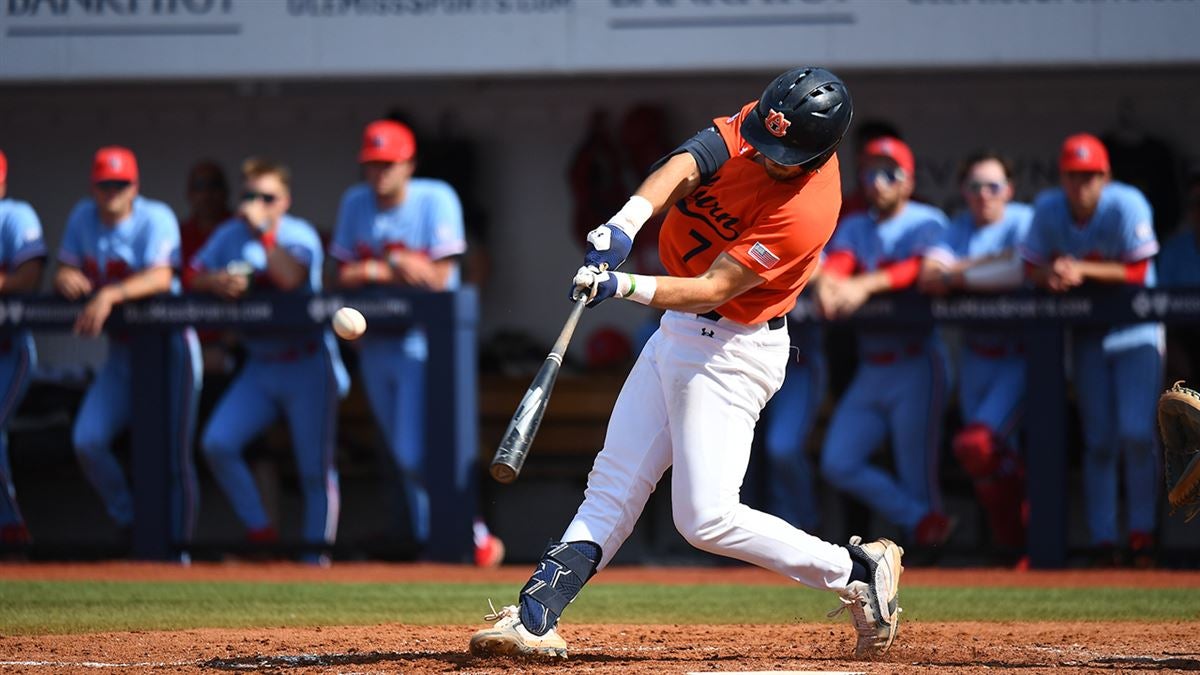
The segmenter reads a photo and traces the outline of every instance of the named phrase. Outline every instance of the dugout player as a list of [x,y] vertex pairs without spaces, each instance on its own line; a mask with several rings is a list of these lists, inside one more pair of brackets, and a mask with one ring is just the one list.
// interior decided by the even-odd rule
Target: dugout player
[[[452,290],[459,286],[459,257],[467,250],[461,203],[452,186],[442,180],[414,177],[417,145],[413,133],[405,124],[391,120],[375,120],[365,128],[358,158],[365,181],[348,189],[343,196],[329,254],[339,262],[338,285],[352,289],[366,286],[401,287],[432,291]],[[410,532],[418,545],[425,545],[430,535],[429,501],[425,487],[425,379],[428,348],[425,330],[416,327],[403,335],[371,332],[358,341],[361,377],[376,420],[380,426],[402,483]],[[478,519],[475,524],[476,562],[482,566],[497,566],[503,558],[503,545]]]
[[[36,362],[36,353],[31,335],[27,330],[4,335],[0,340],[0,550],[21,549],[30,543],[30,536],[16,500],[16,493],[10,466],[7,431],[8,425],[27,390],[30,373]],[[4,153],[0,150],[0,294],[26,294],[35,292],[40,282],[46,254],[40,221],[36,213],[28,203],[7,197],[8,162]]]
[[[1091,542],[1102,565],[1118,562],[1118,463],[1125,463],[1125,492],[1128,502],[1128,544],[1134,556],[1142,559],[1152,551],[1157,507],[1156,406],[1161,387],[1164,332],[1160,323],[1144,323],[1114,327],[1075,326],[1071,336],[1072,370],[1085,444],[1083,467],[1086,516]],[[1065,139],[1060,152],[1060,187],[1048,189],[1036,198],[1031,228],[1020,249],[1034,281],[1054,292],[1064,292],[1085,284],[1128,284],[1154,287],[1156,279],[1152,258],[1159,250],[1149,203],[1137,188],[1112,180],[1108,152],[1100,140],[1089,134],[1076,134]]]
[[[964,424],[951,443],[957,460],[973,481],[976,495],[987,517],[995,546],[1006,553],[1017,553],[1025,548],[1024,495],[1024,463],[1016,446],[1016,433],[1022,416],[1026,373],[1024,346],[1018,332],[965,327],[964,331],[958,397]],[[968,156],[959,172],[959,184],[967,209],[956,215],[943,235],[926,251],[919,282],[923,291],[937,295],[958,291],[995,292],[1017,289],[1025,283],[1023,263],[1016,249],[1028,231],[1033,208],[1013,201],[1012,171],[1007,160],[995,152],[984,151]]]
[[[887,539],[866,543],[856,536],[845,547],[827,543],[780,520],[739,503],[758,414],[782,383],[790,350],[785,317],[814,270],[821,251],[833,231],[841,198],[836,149],[852,117],[852,101],[844,84],[834,74],[820,68],[798,68],[778,76],[757,99],[729,117],[720,117],[661,161],[612,220],[589,233],[585,263],[573,280],[572,294],[586,292],[592,306],[614,296],[665,310],[660,326],[640,354],[615,404],[604,444],[590,473],[584,501],[560,540],[549,545],[516,605],[488,615],[495,625],[471,637],[474,653],[566,655],[566,644],[554,629],[560,616],[588,579],[609,563],[630,532],[660,478],[672,466],[672,512],[677,530],[696,548],[760,565],[810,587],[834,590],[851,613],[858,634],[857,653],[865,657],[886,651],[895,637],[901,549]],[[670,276],[651,277],[614,271],[627,257],[638,229],[655,213],[670,208],[659,238],[660,259]]]
[[[244,338],[248,359],[217,405],[203,432],[201,446],[213,474],[247,531],[250,544],[269,544],[277,541],[277,531],[267,516],[253,477],[242,455],[245,446],[282,413],[288,421],[304,507],[301,529],[306,562],[328,564],[327,550],[335,542],[340,502],[338,479],[334,458],[337,401],[348,389],[349,381],[330,330]],[[306,294],[320,292],[323,250],[316,230],[306,221],[290,215],[290,172],[284,165],[253,157],[243,162],[241,202],[236,215],[219,226],[190,263],[196,272],[192,288],[234,300],[252,291],[269,289]]]
[[[833,485],[863,502],[890,521],[904,528],[918,546],[939,546],[948,537],[953,524],[942,512],[937,470],[946,383],[946,365],[938,336],[932,327],[865,329],[858,331],[858,370],[834,412],[821,453],[821,473]],[[897,138],[883,137],[870,141],[862,150],[860,180],[869,208],[843,217],[829,246],[816,297],[825,316],[837,319],[853,313],[872,296],[914,287],[923,255],[945,232],[948,222],[938,208],[912,201],[915,161],[911,149]],[[890,438],[895,475],[870,463],[870,456]]]
[[[59,266],[53,283],[58,293],[71,300],[87,300],[73,328],[76,335],[98,337],[115,305],[162,293],[179,293],[180,235],[175,215],[165,203],[139,196],[138,168],[134,154],[125,147],[107,146],[96,152],[91,175],[91,197],[78,203],[69,216],[58,258]],[[134,517],[132,495],[123,471],[111,449],[111,441],[131,421],[131,351],[127,335],[110,334],[108,358],[85,395],[73,428],[73,444],[84,473],[102,499],[110,517],[127,534]],[[177,432],[170,447],[164,449],[169,455],[173,531],[178,546],[189,543],[196,518],[198,498],[192,443],[201,378],[199,346],[194,331],[189,328],[171,334],[169,343],[170,413],[169,427]]]

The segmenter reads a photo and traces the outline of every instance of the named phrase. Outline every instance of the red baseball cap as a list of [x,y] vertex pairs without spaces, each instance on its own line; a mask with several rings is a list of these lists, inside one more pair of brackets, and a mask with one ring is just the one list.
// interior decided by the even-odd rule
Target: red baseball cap
[[8,165],[6,156],[3,151],[0,151],[0,183],[6,182]]
[[138,169],[135,157],[132,151],[127,148],[119,146],[107,146],[100,149],[96,152],[93,164],[91,179],[93,183],[104,181],[125,181],[136,182],[138,178]]
[[862,152],[862,158],[879,157],[891,159],[911,177],[914,176],[915,162],[913,153],[907,144],[895,137],[883,136],[874,139],[867,143]]
[[1091,134],[1082,133],[1067,137],[1062,146],[1060,156],[1060,172],[1109,172],[1110,166],[1107,149],[1099,139]]
[[389,162],[404,162],[413,158],[416,151],[415,137],[410,129],[405,125],[392,120],[378,120],[366,125],[359,157],[359,163],[376,161]]

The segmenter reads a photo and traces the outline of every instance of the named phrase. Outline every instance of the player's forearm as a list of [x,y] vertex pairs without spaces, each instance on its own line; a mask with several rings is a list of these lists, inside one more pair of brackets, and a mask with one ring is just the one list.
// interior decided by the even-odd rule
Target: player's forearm
[[121,281],[111,283],[103,287],[100,291],[107,294],[114,304],[148,297],[169,291],[174,272],[171,267],[163,265],[144,270],[134,274]]
[[27,260],[20,265],[10,274],[0,274],[0,293],[9,294],[32,293],[36,291],[40,283],[43,266],[41,259]]
[[1131,266],[1121,262],[1107,261],[1079,261],[1077,263],[1080,274],[1087,280],[1101,283],[1114,284],[1122,284],[1130,282],[1128,271]]
[[893,290],[892,278],[887,270],[877,270],[875,271],[863,273],[850,277],[847,281],[859,285],[868,295],[872,295]]
[[[701,314],[714,310],[735,296],[737,291],[727,282],[707,274],[696,277],[677,277],[663,276],[653,277],[655,290],[649,306],[659,309]],[[631,275],[640,280],[647,278]]]
[[451,280],[457,267],[457,261],[451,257],[432,261],[432,267],[431,282],[429,290],[436,291],[445,291],[449,289]]
[[955,273],[957,286],[970,290],[993,292],[1016,289],[1021,286],[1025,278],[1024,264],[1017,256],[1011,256],[1007,258],[992,256],[978,261],[973,261],[964,269]]
[[214,271],[194,271],[192,278],[191,285],[187,288],[201,293],[210,293],[215,291],[216,287],[216,278],[218,273]]
[[307,273],[306,267],[296,260],[281,248],[274,248],[267,254],[267,276],[275,286],[281,290],[288,291],[294,290],[304,283]]

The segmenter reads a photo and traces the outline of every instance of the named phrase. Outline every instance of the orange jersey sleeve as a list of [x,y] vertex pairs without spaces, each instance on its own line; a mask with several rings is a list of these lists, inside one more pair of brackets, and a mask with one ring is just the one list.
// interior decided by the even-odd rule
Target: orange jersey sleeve
[[761,277],[764,282],[716,308],[726,318],[746,324],[759,323],[787,313],[817,266],[820,252],[832,235],[841,205],[841,184],[837,156],[832,157],[819,171],[793,181],[775,181],[754,158],[754,150],[744,150],[740,132],[741,118],[754,106],[751,102],[735,117],[713,120],[730,149],[731,157],[712,178],[675,205],[668,213],[659,235],[660,260],[670,276],[695,277],[706,271],[721,253],[726,253]]

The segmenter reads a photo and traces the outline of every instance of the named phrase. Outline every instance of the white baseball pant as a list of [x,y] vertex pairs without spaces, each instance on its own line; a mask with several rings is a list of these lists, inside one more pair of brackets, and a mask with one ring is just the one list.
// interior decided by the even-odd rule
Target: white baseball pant
[[690,314],[669,311],[637,360],[622,389],[611,416],[604,445],[590,473],[584,501],[561,540],[599,543],[604,554],[599,569],[605,567],[631,532],[657,482],[672,464],[672,510],[675,527],[695,548],[756,564],[817,589],[842,590],[848,582],[852,564],[847,550],[794,528],[784,520],[740,504],[740,491],[749,460],[755,425],[765,404],[782,384],[790,349],[787,328],[771,330],[766,325],[748,326],[723,319],[719,323]]

